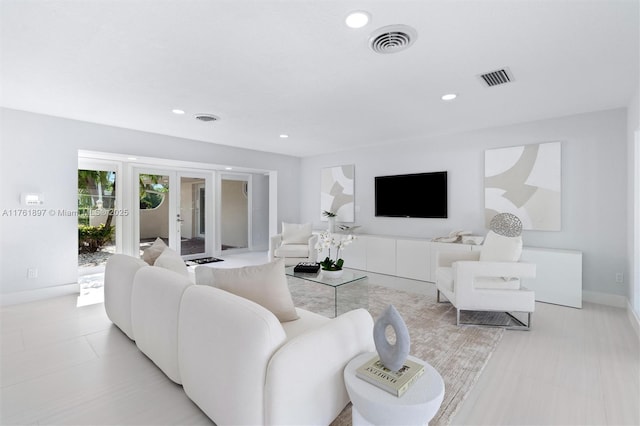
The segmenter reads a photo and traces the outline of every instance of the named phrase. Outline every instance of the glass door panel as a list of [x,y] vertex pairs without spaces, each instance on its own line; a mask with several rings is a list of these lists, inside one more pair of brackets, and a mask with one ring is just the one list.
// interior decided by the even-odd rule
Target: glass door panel
[[170,174],[165,174],[161,172],[153,173],[155,172],[143,173],[138,173],[139,197],[139,246],[140,254],[158,238],[161,238],[168,246],[172,246],[170,218],[171,208],[171,190],[173,189],[170,180]]
[[206,210],[205,196],[206,192],[206,178],[203,176],[198,176],[180,173],[180,189],[178,221],[179,225],[178,230],[180,238],[180,254],[184,257],[192,258],[206,255],[206,240],[205,236]]

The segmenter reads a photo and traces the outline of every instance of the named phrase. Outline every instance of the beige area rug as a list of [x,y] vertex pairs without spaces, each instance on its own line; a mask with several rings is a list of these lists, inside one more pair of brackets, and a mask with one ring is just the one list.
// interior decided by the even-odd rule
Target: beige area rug
[[[389,304],[393,304],[402,316],[409,329],[411,341],[410,353],[432,365],[441,375],[445,383],[445,396],[439,411],[429,424],[434,425],[445,425],[449,423],[478,377],[502,337],[503,329],[480,327],[456,327],[455,322],[455,309],[448,303],[437,303],[434,296],[406,292],[376,285],[365,280],[350,284],[340,289],[338,313],[358,307],[366,307],[375,320]],[[289,284],[296,306],[330,317],[334,316],[334,295],[333,288],[296,279],[290,277]],[[351,425],[351,404],[349,404],[332,424],[332,426],[342,426]],[[474,318],[466,318],[462,317],[463,321],[484,320],[476,314]],[[424,286],[434,286],[426,282]]]

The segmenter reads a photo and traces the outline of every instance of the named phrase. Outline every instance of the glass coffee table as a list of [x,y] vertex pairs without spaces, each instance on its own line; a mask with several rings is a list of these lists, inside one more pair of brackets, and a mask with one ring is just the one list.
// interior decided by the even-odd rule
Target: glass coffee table
[[346,305],[344,312],[357,307],[368,307],[368,293],[366,288],[354,288],[353,284],[357,282],[364,283],[366,282],[367,275],[360,271],[345,269],[340,277],[334,278],[330,278],[326,276],[320,271],[316,273],[306,273],[294,272],[294,266],[285,268],[285,272],[287,276],[294,277],[309,282],[317,283],[334,288],[334,316],[338,317],[339,304]]

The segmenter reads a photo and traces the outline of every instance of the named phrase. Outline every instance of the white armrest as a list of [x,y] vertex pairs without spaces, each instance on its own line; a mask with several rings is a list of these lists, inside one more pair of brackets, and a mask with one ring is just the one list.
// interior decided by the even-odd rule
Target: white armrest
[[220,289],[204,285],[192,285],[185,290],[181,305],[178,325],[179,331],[179,368],[185,393],[218,425],[251,425],[264,424],[264,387],[267,367],[270,359],[286,340],[285,332],[275,316],[265,308],[251,301]]
[[516,311],[533,312],[535,307],[535,301],[534,292],[523,287],[517,289],[509,288],[500,289],[496,288],[483,289],[474,287],[474,280],[481,277],[490,278],[524,278],[535,277],[537,265],[523,262],[478,262],[460,261],[453,263],[452,270],[454,281],[457,309],[468,309]]
[[502,277],[525,278],[533,278],[536,274],[536,264],[520,262],[504,262],[482,261],[457,261],[452,264],[453,268],[454,279],[456,283],[469,277],[471,282],[476,277]]
[[375,350],[373,339],[373,319],[365,309],[356,309],[340,316],[319,327],[304,333],[290,340],[274,354],[268,366],[265,389],[266,403],[266,424],[330,424],[346,405],[349,399],[344,383],[343,371],[349,360],[361,353]]
[[275,250],[281,246],[282,244],[282,234],[276,234],[270,238],[270,243],[268,257],[269,255],[269,260],[270,262],[274,260],[275,259],[274,254]]
[[479,261],[480,251],[451,251],[449,252],[445,251],[443,252],[437,252],[436,257],[436,265],[439,267],[451,267],[453,262],[460,261]]

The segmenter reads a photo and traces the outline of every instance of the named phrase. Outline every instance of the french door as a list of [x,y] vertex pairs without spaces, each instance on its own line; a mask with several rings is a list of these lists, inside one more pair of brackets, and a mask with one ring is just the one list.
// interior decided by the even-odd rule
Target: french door
[[177,252],[185,259],[211,256],[213,245],[212,225],[213,221],[213,203],[207,203],[207,199],[212,199],[212,173],[148,168],[134,168],[134,179],[138,186],[138,192],[134,191],[135,227],[136,243],[141,253],[158,238],[162,239],[166,244]]

